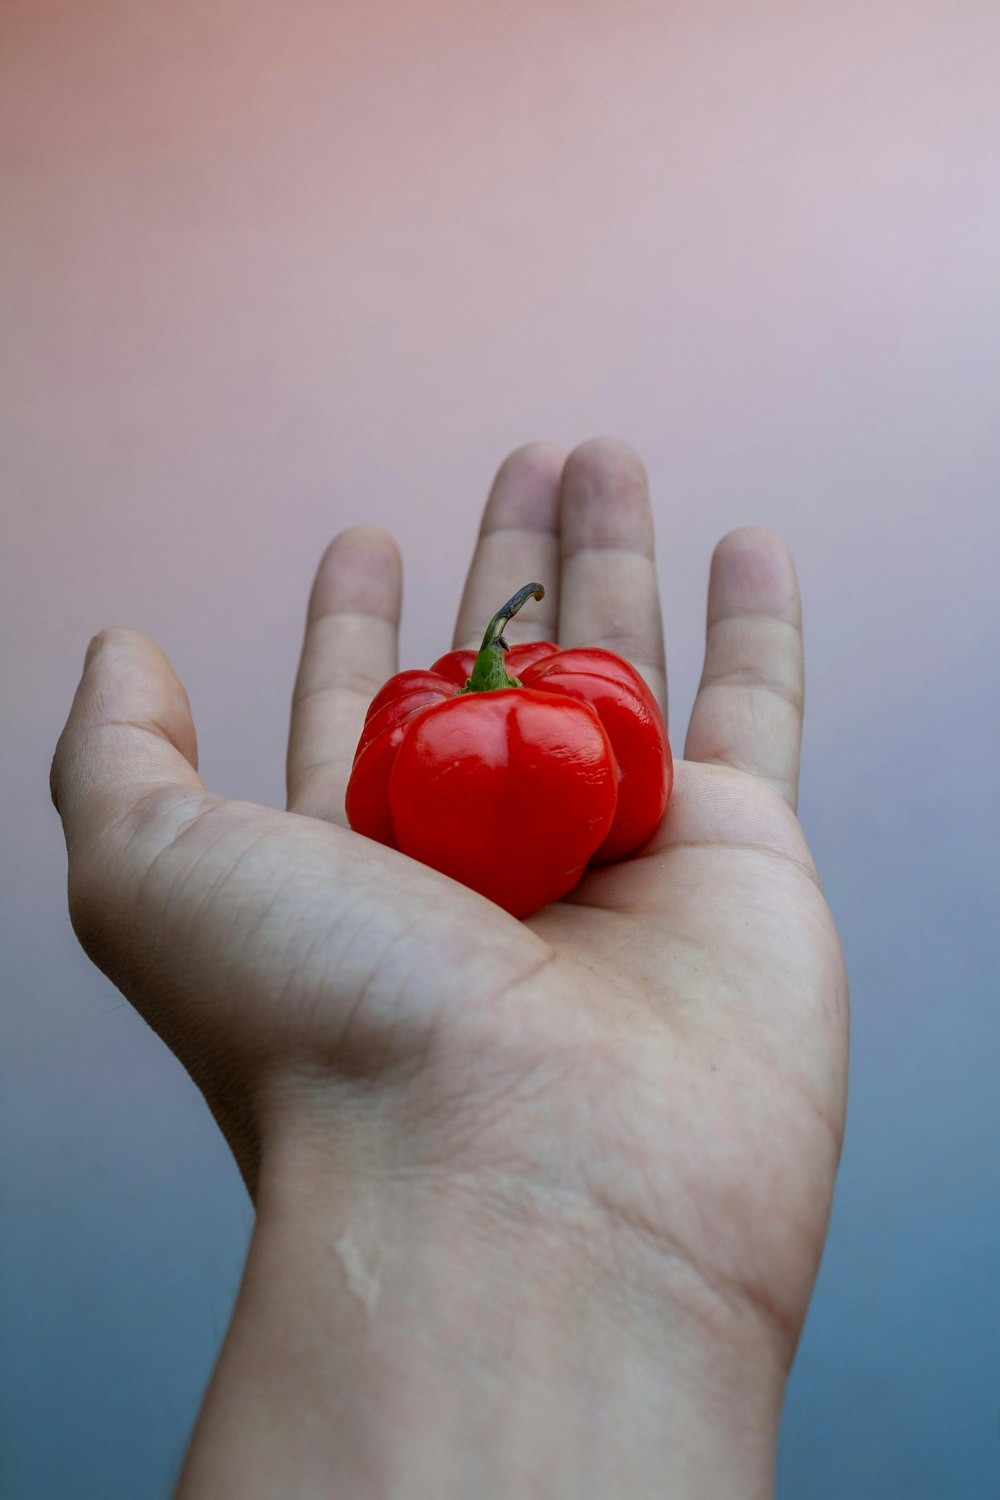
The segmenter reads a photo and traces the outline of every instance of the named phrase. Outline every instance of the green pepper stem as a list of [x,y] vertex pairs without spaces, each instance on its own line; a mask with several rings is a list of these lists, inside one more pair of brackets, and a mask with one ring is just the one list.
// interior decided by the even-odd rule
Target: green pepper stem
[[544,596],[544,587],[538,583],[529,583],[517,591],[494,616],[486,630],[472,673],[461,692],[488,691],[511,687],[521,687],[520,681],[507,673],[504,657],[510,648],[502,633],[507,622],[515,616],[530,596],[540,601]]

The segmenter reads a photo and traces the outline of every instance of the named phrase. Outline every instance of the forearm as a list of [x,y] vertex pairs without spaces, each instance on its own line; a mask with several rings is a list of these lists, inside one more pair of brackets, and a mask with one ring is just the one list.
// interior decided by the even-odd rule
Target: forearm
[[188,1455],[177,1500],[337,1495],[437,1500],[624,1495],[755,1499],[773,1494],[774,1455],[785,1373],[783,1359],[751,1316],[713,1308],[684,1265],[653,1267],[647,1248],[611,1246],[602,1232],[588,1240],[579,1215],[567,1231],[566,1214],[510,1216],[453,1184],[345,1184],[263,1182],[258,1222],[233,1320]]

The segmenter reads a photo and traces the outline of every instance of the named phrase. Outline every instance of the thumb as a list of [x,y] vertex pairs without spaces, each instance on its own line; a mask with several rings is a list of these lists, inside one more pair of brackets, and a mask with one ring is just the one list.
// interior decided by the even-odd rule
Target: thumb
[[150,946],[150,933],[137,916],[148,873],[184,823],[198,819],[200,812],[225,799],[210,796],[198,775],[196,738],[186,692],[163,653],[146,634],[122,626],[102,630],[91,642],[68,718],[56,746],[50,773],[50,792],[61,818],[67,847],[69,912],[74,930],[87,954],[133,999],[128,975]]
[[152,787],[208,794],[197,772],[197,743],[187,695],[165,655],[146,634],[126,627],[109,627],[95,636],[88,647],[82,676],[66,724],[57,742],[50,773],[50,793],[63,822],[68,847],[71,853],[97,837],[111,816],[125,817]]
[[[163,900],[152,899],[149,875],[176,843],[180,832],[226,800],[209,794],[197,772],[197,742],[186,692],[163,652],[142,631],[110,626],[92,639],[65,727],[57,742],[50,772],[50,794],[62,821],[67,847],[69,908],[73,927],[85,951],[169,1044],[202,1088],[197,1052],[190,1044],[191,1023],[178,999],[188,1002],[190,956],[185,951],[192,903],[181,901],[172,922]],[[209,1099],[250,1183],[253,1171],[252,1154],[224,1097]],[[162,872],[168,895],[179,874],[176,863]],[[200,982],[207,985],[209,964],[201,962]]]

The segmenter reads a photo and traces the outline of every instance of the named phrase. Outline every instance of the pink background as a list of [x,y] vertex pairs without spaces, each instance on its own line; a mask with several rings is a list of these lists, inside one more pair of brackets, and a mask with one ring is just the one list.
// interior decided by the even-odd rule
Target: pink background
[[805,602],[809,688],[801,813],[843,932],[855,1006],[851,1108],[830,1241],[789,1393],[778,1492],[810,1499],[981,1494],[1000,1483],[998,1293],[995,893],[1000,423],[1000,9],[994,0],[750,0],[489,0],[304,0],[281,7],[258,0],[0,0],[3,264],[2,613],[4,1168],[4,1401],[14,1418],[0,1488],[14,1496],[166,1495],[231,1304],[251,1216],[234,1168],[187,1076],[77,947],[65,910],[63,837],[47,794],[47,770],[91,633],[125,623],[154,635],[189,688],[209,787],[280,806],[288,705],[311,574],[330,536],[359,519],[393,530],[406,558],[403,665],[422,665],[444,650],[485,491],[502,457],[525,440],[621,436],[642,454],[652,478],[672,675],[672,737],[679,752],[701,663],[708,557],[724,530],[750,522],[778,528],[796,553]]

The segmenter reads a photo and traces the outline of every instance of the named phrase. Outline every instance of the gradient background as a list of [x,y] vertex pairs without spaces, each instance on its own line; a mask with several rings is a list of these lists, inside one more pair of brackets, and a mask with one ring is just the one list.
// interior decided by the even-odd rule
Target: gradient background
[[571,0],[171,0],[2,0],[3,257],[3,890],[3,1461],[0,1490],[14,1500],[144,1500],[168,1496],[236,1288],[252,1212],[227,1151],[187,1076],[76,945],[65,907],[65,852],[46,777],[91,633],[110,623],[141,627],[163,646],[190,691],[209,788],[280,807],[288,706],[311,575],[332,534],[361,519],[394,531],[407,561],[403,665],[422,665],[445,648],[482,501],[502,457],[524,441],[623,437],[651,471],[672,675],[672,736],[679,751],[701,663],[708,560],[716,539],[739,523],[770,524],[792,544],[804,593],[809,685],[801,815],[839,921],[853,984],[853,1059],[847,1135],[827,1249],[789,1392],[780,1445],[779,1494],[792,1500],[1000,1495],[1000,1157],[996,932],[1000,491],[1000,7],[995,0]]

